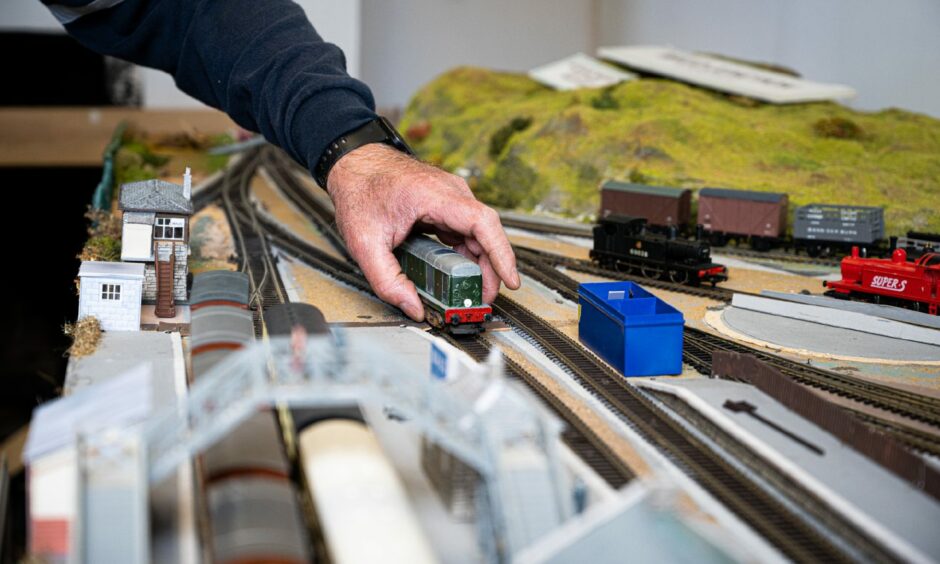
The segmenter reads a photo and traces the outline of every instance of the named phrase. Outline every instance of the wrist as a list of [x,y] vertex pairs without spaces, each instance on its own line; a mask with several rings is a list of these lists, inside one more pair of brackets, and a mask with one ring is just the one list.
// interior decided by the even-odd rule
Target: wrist
[[404,153],[413,154],[410,148],[391,123],[385,118],[380,116],[356,128],[345,133],[331,142],[324,150],[318,159],[312,170],[313,175],[318,184],[325,189],[328,185],[330,174],[340,159],[361,147],[376,143],[384,143]]
[[409,156],[390,146],[380,142],[375,142],[357,148],[342,156],[332,168],[328,176],[326,190],[331,197],[346,186],[370,183],[372,178],[393,169],[395,161],[412,160]]

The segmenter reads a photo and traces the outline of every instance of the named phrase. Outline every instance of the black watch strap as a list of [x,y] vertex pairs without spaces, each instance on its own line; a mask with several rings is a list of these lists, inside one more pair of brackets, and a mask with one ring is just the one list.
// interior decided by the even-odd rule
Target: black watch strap
[[329,172],[339,159],[348,153],[362,146],[373,143],[383,143],[391,146],[409,155],[415,155],[411,149],[389,121],[384,117],[380,116],[355,129],[346,133],[335,140],[328,146],[319,159],[314,168],[314,178],[321,187],[326,189]]

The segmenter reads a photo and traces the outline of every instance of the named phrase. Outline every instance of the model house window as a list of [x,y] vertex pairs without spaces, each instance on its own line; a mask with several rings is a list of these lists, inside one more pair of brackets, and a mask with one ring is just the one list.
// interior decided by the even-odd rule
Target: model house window
[[101,298],[104,300],[120,300],[121,290],[121,285],[115,284],[102,284],[101,289]]
[[157,218],[155,222],[154,235],[154,239],[162,239],[183,240],[184,220],[180,218]]

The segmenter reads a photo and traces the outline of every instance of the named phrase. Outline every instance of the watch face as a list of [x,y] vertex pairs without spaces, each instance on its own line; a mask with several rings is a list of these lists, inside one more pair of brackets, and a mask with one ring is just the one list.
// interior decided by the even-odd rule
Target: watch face
[[415,156],[414,152],[406,142],[404,139],[386,118],[381,116],[378,120],[381,126],[386,132],[388,136],[388,141],[397,149],[411,156]]

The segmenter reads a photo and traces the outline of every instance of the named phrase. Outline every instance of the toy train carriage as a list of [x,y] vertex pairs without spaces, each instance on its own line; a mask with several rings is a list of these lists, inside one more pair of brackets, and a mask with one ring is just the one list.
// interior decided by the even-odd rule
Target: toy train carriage
[[647,222],[647,230],[667,234],[671,228],[679,232],[685,231],[691,219],[691,190],[671,187],[646,185],[609,180],[601,185],[601,205],[598,217],[602,218],[614,215],[645,218]]
[[754,249],[761,251],[767,251],[784,237],[787,225],[788,205],[788,195],[783,193],[757,192],[719,188],[704,188],[699,191],[697,223],[703,228],[714,246],[723,246],[731,239],[749,242]]
[[933,253],[940,252],[940,235],[921,232],[908,231],[906,237],[891,237],[891,242],[890,249],[902,248],[906,251],[908,260],[915,260],[928,253]]
[[298,327],[309,337],[320,336],[328,336],[330,332],[329,325],[320,309],[312,305],[305,303],[286,303],[270,306],[264,310],[264,320],[269,336],[291,336]]
[[799,207],[795,211],[793,226],[793,240],[797,249],[805,249],[810,256],[828,255],[836,251],[849,251],[852,246],[858,246],[868,251],[877,248],[884,238],[884,209],[880,207],[821,204],[817,203]]
[[447,326],[452,333],[471,333],[480,331],[483,323],[491,319],[492,308],[482,302],[482,271],[478,265],[452,249],[423,236],[412,236],[396,249],[396,255],[404,273],[415,285],[420,297],[426,306],[427,321],[433,326],[440,328]]
[[894,250],[890,259],[861,258],[858,247],[854,247],[850,256],[844,258],[841,264],[842,280],[824,282],[824,286],[828,288],[826,294],[832,297],[851,298],[902,306],[936,315],[940,305],[940,254],[930,253],[923,255],[914,262],[908,262],[906,250],[900,248]]
[[223,306],[230,306],[244,309],[248,308],[250,290],[249,279],[247,273],[222,270],[213,270],[194,275],[190,296],[191,311],[196,311],[202,307]]
[[637,270],[645,277],[655,279],[666,277],[674,283],[697,285],[704,282],[716,283],[727,279],[727,269],[722,265],[711,262],[709,245],[703,242],[669,238],[662,235],[646,232],[646,219],[616,215],[612,215],[599,220],[599,224],[594,229],[594,247],[590,254],[591,258],[604,267],[622,270]]

